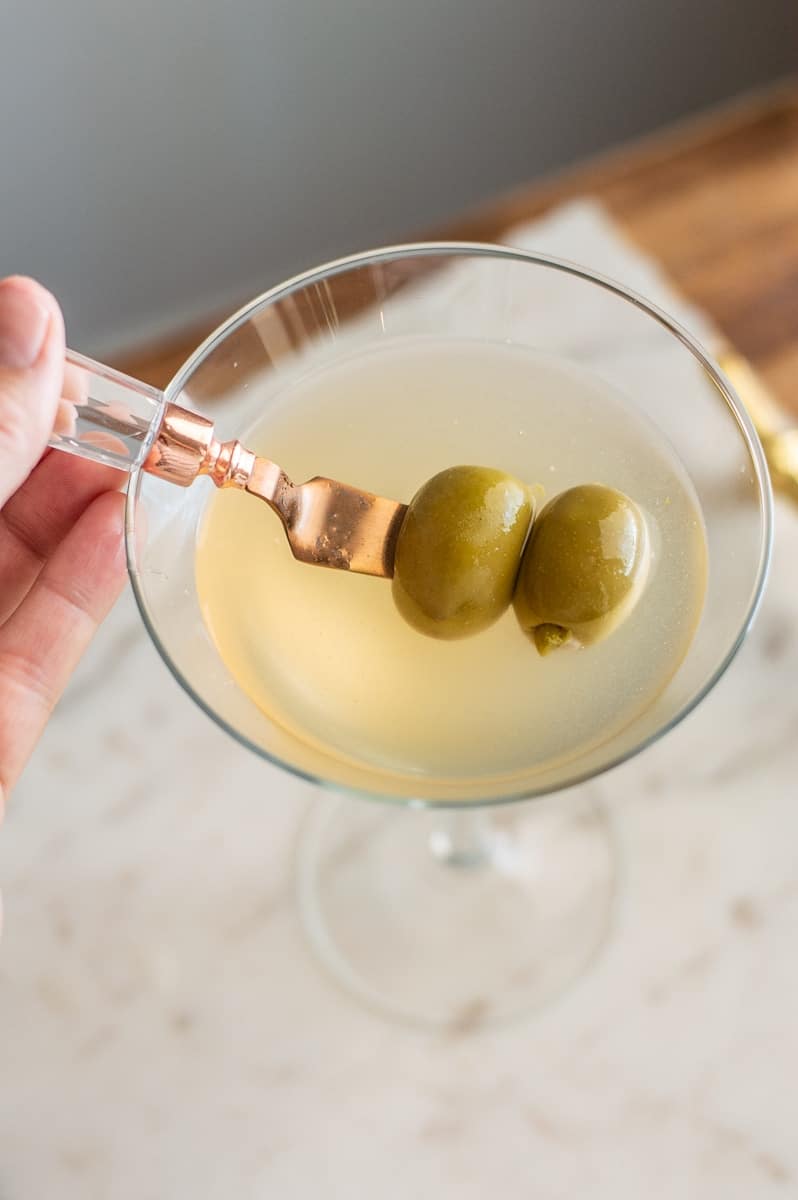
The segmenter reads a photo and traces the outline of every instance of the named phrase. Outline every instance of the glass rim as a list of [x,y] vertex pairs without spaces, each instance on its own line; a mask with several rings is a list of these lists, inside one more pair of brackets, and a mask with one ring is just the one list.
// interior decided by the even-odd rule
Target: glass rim
[[566,259],[498,244],[463,241],[429,241],[396,244],[351,254],[308,269],[264,291],[239,308],[206,337],[182,365],[164,390],[165,402],[173,402],[200,363],[220,344],[258,311],[310,285],[355,270],[398,259],[462,257],[503,259],[548,268],[598,286],[646,313],[686,347],[714,383],[736,423],[753,465],[758,492],[761,521],[759,555],[747,609],[738,631],[722,659],[701,686],[661,726],[597,767],[578,771],[552,785],[463,799],[399,795],[338,783],[287,762],[258,745],[221,716],[197,692],[173,660],[150,616],[135,557],[136,535],[136,508],[144,472],[139,466],[130,476],[126,496],[125,519],[126,559],[134,597],[143,622],[155,648],[179,686],[208,717],[240,745],[293,776],[329,790],[381,802],[426,809],[473,806],[488,807],[536,799],[582,785],[622,765],[663,738],[697,708],[725,674],[744,641],[761,605],[772,554],[774,515],[772,488],[764,452],[752,421],[730,381],[697,339],[668,313],[636,291],[604,275]]

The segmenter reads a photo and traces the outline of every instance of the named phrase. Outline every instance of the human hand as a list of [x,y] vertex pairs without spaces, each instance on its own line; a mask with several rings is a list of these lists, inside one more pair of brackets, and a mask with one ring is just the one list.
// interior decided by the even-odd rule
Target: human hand
[[57,416],[64,380],[64,326],[60,309],[52,295],[32,280],[16,277],[0,281],[0,821],[5,802],[69,677],[97,627],[117,598],[125,579],[123,539],[123,497],[117,490],[123,478],[119,472],[57,451],[44,453]]

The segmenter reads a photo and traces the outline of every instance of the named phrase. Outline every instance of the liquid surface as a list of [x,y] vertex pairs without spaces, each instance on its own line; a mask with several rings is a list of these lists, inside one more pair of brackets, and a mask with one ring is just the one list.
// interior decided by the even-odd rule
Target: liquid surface
[[351,762],[412,776],[489,777],[567,761],[622,730],[661,693],[686,653],[700,616],[706,581],[706,553],[702,519],[689,480],[663,437],[592,375],[519,347],[431,338],[355,354],[265,403],[263,417],[243,439],[250,448],[277,461],[297,482],[320,473],[405,502],[433,474],[453,464],[485,464],[545,487],[547,498],[578,483],[599,482],[629,494],[645,514],[653,552],[645,591],[629,618],[606,641],[583,650],[562,649],[541,659],[519,629],[512,608],[490,629],[465,640],[449,642],[426,638],[406,625],[394,606],[389,582],[295,563],[277,518],[261,502],[229,490],[211,498],[198,537],[196,572],[204,618],[220,653],[241,687],[278,723],[309,742]]

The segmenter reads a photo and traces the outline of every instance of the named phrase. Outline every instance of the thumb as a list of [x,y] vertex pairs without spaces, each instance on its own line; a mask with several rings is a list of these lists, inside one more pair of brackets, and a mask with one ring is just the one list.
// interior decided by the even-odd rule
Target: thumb
[[63,318],[54,297],[33,280],[22,277],[11,277],[0,282],[0,508],[22,483],[44,451],[53,427],[62,387],[65,349]]

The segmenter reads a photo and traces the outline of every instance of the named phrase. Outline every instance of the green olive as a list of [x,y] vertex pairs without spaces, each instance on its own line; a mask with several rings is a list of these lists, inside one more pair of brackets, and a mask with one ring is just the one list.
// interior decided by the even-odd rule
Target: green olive
[[531,491],[518,480],[496,469],[459,465],[440,472],[421,487],[411,501],[400,530],[396,549],[393,594],[400,613],[418,631],[443,640],[473,635],[493,623],[509,606],[532,511]]
[[571,488],[550,500],[535,522],[523,557],[514,594],[514,608],[522,629],[530,636],[543,655],[571,640],[586,645],[606,637],[628,614],[640,595],[647,573],[649,554],[645,520],[636,505],[625,495],[609,487],[593,484]]

